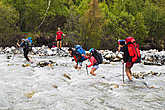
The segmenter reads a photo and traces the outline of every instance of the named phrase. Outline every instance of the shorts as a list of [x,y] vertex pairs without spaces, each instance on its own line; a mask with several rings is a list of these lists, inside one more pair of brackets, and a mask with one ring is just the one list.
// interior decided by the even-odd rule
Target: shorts
[[61,41],[63,39],[57,39],[57,41]]
[[126,68],[132,68],[134,64],[133,62],[126,62]]
[[99,65],[93,65],[92,69],[93,68],[95,68],[97,70],[99,67]]

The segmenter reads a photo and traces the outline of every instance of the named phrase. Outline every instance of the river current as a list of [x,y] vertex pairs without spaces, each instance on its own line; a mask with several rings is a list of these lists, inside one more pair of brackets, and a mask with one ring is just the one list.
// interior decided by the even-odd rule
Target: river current
[[[57,63],[52,67],[47,66],[43,67],[38,67],[34,66],[35,64],[26,67],[22,67],[22,64],[26,64],[26,62],[22,55],[16,55],[13,60],[11,59],[7,59],[5,55],[0,55],[0,94],[0,110],[165,110],[165,66],[149,66],[141,64],[135,64],[131,71],[140,72],[146,72],[151,71],[158,72],[162,72],[163,74],[156,76],[149,75],[143,79],[134,79],[133,83],[128,81],[126,74],[124,79],[125,83],[123,85],[122,76],[122,62],[113,62],[110,64],[101,64],[96,72],[96,76],[88,75],[84,65],[89,62],[84,62],[81,70],[75,70],[73,67],[74,63],[70,57],[61,57],[57,56],[53,57],[44,56],[46,57],[32,56],[32,57],[35,62],[52,60]],[[89,73],[91,68],[88,68],[88,73]]]

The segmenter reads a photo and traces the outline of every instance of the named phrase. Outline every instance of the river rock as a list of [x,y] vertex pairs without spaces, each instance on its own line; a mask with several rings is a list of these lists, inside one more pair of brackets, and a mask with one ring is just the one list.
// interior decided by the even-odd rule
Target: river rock
[[[144,51],[140,51],[141,55],[142,63],[145,65],[156,65],[160,66],[165,65],[165,51],[160,51],[159,53],[159,51],[155,49],[150,49],[152,50]],[[55,56],[57,55],[61,57],[66,57],[70,56],[69,52],[68,51],[68,47],[62,47],[62,50],[60,50],[56,47],[49,49],[48,46],[43,45],[42,47],[32,47],[32,52],[29,53],[32,54],[40,56]],[[109,62],[119,62],[121,61],[123,57],[123,53],[121,52],[115,51],[117,52],[113,52],[109,50],[97,50],[102,54],[103,58],[103,64],[109,64]],[[9,47],[4,48],[4,50],[1,46],[0,50],[0,54],[8,54],[8,56],[12,55],[14,52],[14,54],[18,54],[22,53],[22,49],[20,47],[19,49],[13,46],[11,48]]]

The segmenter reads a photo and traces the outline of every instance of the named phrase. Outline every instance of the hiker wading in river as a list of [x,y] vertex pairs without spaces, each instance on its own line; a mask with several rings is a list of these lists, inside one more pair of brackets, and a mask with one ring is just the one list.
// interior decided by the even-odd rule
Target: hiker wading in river
[[31,48],[30,45],[31,45],[29,40],[27,39],[22,39],[21,44],[17,43],[18,47],[22,47],[23,49],[24,55],[24,59],[25,57],[27,61],[31,63],[32,63],[32,61],[28,56],[28,54],[31,49],[29,48]]
[[[83,61],[85,61],[87,59],[84,57],[85,56],[85,53],[83,54],[83,52],[80,52],[80,51],[84,51],[81,46],[78,48],[78,45],[76,50],[74,50],[72,48],[70,48],[68,50],[70,54],[74,59],[71,60],[76,62],[76,65],[74,67],[76,69],[80,70],[82,66]],[[79,50],[81,50],[79,51]]]
[[131,69],[135,63],[140,63],[141,61],[141,57],[139,49],[139,45],[137,44],[136,43],[134,38],[132,37],[128,37],[124,40],[119,40],[118,43],[119,47],[118,45],[118,51],[120,51],[124,52],[123,59],[123,63],[126,63],[125,67],[125,71],[130,82],[131,81],[132,81]]

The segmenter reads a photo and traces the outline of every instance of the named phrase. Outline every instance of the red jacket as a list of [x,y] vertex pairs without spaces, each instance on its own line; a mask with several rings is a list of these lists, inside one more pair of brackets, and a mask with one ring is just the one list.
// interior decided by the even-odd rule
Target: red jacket
[[90,67],[96,64],[97,62],[97,60],[93,57],[95,56],[90,56],[92,57],[86,57],[84,58],[88,58],[91,64],[90,64],[86,66]]
[[62,31],[58,31],[56,34],[56,39],[62,39],[63,32]]

